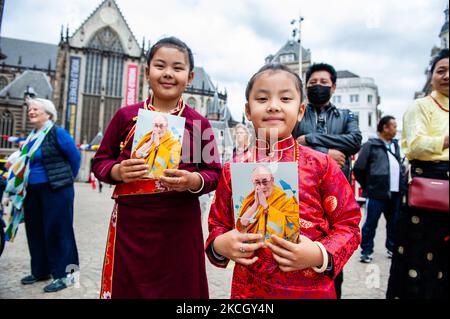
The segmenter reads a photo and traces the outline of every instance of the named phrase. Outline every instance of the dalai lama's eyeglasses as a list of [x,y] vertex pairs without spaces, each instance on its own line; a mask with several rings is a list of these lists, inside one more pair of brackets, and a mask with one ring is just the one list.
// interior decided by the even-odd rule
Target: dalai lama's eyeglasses
[[154,126],[154,128],[157,128],[162,129],[166,127],[166,124],[164,123],[159,124],[155,123]]
[[265,186],[269,185],[272,181],[273,180],[265,178],[261,180],[257,179],[254,180],[253,183],[255,186]]

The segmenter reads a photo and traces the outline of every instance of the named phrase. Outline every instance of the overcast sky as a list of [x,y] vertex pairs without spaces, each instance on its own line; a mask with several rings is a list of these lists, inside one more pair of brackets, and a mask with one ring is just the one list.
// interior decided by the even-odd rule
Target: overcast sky
[[[363,77],[371,77],[375,79],[382,101],[380,108],[386,113],[399,117],[411,102],[415,91],[420,90],[425,82],[424,72],[429,60],[432,47],[439,44],[438,34],[444,22],[444,11],[447,1],[441,0],[341,0],[337,1],[329,0],[167,0],[160,1],[145,0],[115,0],[140,44],[144,36],[153,43],[163,36],[174,35],[185,41],[194,51],[196,65],[204,67],[221,91],[226,88],[229,94],[228,103],[235,119],[241,120],[245,100],[244,93],[247,81],[263,64],[266,56],[277,52],[292,35],[291,21],[301,14],[305,19],[302,26],[302,45],[311,50],[313,62],[326,62],[334,65],[337,70],[348,70]],[[6,0],[1,31],[2,36],[57,44],[59,40],[61,25],[69,25],[72,34],[102,1],[100,0]]]

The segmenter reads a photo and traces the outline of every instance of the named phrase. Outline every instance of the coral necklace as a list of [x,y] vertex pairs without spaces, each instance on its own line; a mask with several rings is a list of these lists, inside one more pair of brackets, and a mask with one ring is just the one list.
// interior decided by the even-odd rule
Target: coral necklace
[[439,108],[445,112],[447,112],[448,114],[449,110],[444,108],[433,96],[430,96],[433,100],[439,107]]

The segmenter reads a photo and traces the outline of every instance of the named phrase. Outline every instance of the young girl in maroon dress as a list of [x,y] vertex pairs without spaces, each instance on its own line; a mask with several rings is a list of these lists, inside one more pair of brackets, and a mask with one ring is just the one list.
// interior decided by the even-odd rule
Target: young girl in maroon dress
[[[337,164],[328,156],[297,144],[291,133],[297,121],[301,120],[304,113],[304,107],[301,102],[302,86],[300,78],[286,67],[278,64],[272,64],[264,67],[253,76],[248,85],[246,93],[246,116],[253,124],[258,137],[255,147],[247,158],[246,162],[298,162],[300,228],[301,235],[299,243],[293,243],[272,235],[272,243],[262,243],[260,234],[244,234],[237,231],[234,224],[230,164],[225,164],[210,212],[209,221],[210,234],[206,244],[206,253],[211,262],[218,267],[226,267],[230,259],[236,261],[232,283],[231,298],[336,298],[333,279],[341,270],[358,246],[360,241],[360,211],[348,182]],[[270,132],[277,132],[277,138],[273,139]]]
[[[181,97],[186,88],[192,81],[194,64],[191,50],[181,41],[175,38],[165,38],[156,43],[149,52],[145,76],[154,94],[145,102],[121,108],[113,117],[93,161],[93,171],[99,180],[111,184],[117,184],[114,193],[115,204],[110,223],[102,276],[101,298],[208,298],[208,290],[201,223],[201,212],[198,197],[215,190],[221,171],[219,156],[209,121],[184,103]],[[149,168],[144,159],[130,159],[133,138],[138,110],[142,108],[184,117],[186,121],[182,152],[182,160],[177,170],[165,170],[158,183],[168,191],[150,194],[145,191],[153,185],[151,180],[141,180]],[[203,158],[197,160],[197,153],[203,154]],[[212,134],[203,134],[209,130]],[[197,139],[198,135],[206,139]]]

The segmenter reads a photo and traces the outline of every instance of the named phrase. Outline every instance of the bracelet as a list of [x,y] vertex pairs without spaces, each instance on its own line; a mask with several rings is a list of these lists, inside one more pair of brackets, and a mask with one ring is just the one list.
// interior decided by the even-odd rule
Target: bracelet
[[226,258],[225,256],[221,255],[215,251],[214,246],[214,242],[212,242],[210,246],[211,252],[215,259],[216,259],[221,262],[225,260]]
[[198,189],[200,190],[194,191],[190,189],[188,189],[189,192],[193,194],[197,194],[203,191],[204,185],[205,184],[203,176],[199,173],[198,172],[194,172],[196,175],[197,173],[199,177],[200,175],[201,181],[201,187]]
[[322,243],[315,241],[314,243],[319,247],[322,253],[323,259],[323,263],[321,267],[312,267],[313,270],[317,273],[321,273],[325,272],[328,266],[328,254],[325,248]]

